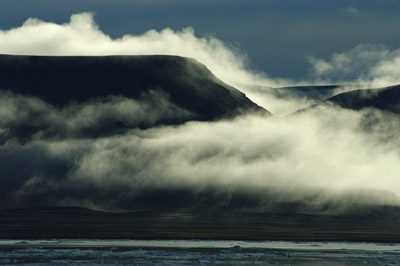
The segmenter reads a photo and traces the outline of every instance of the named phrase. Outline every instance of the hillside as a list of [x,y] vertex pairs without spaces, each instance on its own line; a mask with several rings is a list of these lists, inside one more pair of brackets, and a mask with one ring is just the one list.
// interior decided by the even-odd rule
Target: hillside
[[193,114],[196,120],[211,120],[226,117],[230,117],[248,111],[266,111],[252,102],[241,92],[225,84],[217,78],[203,65],[193,59],[174,56],[157,55],[153,56],[26,56],[0,55],[0,89],[11,91],[15,93],[37,97],[54,106],[62,107],[71,103],[82,103],[92,99],[100,99],[110,95],[124,96],[129,98],[138,99],[151,90],[163,92],[170,102]]
[[344,108],[358,110],[364,108],[374,108],[398,114],[400,114],[400,85],[399,85],[376,89],[368,89],[356,90],[339,94],[326,100],[334,103]]
[[260,213],[237,216],[217,215],[198,215],[190,213],[171,213],[150,211],[140,211],[112,213],[72,207],[48,207],[42,208],[5,210],[0,211],[0,238],[13,239],[42,239],[65,238],[72,239],[76,238],[103,239],[188,239],[243,240],[340,241],[395,242],[400,241],[399,226],[399,208],[393,207],[382,208],[378,216],[371,215],[361,216],[337,216],[293,214],[282,214]]

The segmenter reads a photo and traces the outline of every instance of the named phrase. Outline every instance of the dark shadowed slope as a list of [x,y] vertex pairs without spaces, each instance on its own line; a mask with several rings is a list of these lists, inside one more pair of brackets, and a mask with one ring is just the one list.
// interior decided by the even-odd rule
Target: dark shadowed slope
[[288,100],[293,99],[305,99],[319,101],[327,99],[341,92],[361,89],[365,87],[365,85],[359,84],[347,84],[345,85],[312,85],[284,87],[276,87],[276,88],[257,85],[245,85],[246,89],[252,92],[259,93],[266,95],[270,95],[275,98]]
[[335,103],[344,108],[350,109],[357,110],[364,108],[375,108],[380,110],[387,111],[398,114],[400,113],[400,85],[377,89],[368,89],[356,90],[339,94],[328,99],[327,101]]
[[235,240],[286,240],[309,241],[351,241],[384,242],[400,242],[399,208],[393,207],[381,208],[379,212],[372,215],[368,214],[359,216],[322,216],[290,213],[286,214],[260,213],[244,215],[198,215],[191,213],[180,212],[170,213],[149,211],[139,211],[115,213],[95,211],[82,208],[66,207],[48,207],[44,208],[0,210],[0,238],[15,239],[89,238],[100,239],[206,239]]
[[196,120],[210,120],[232,116],[249,111],[266,111],[252,102],[241,92],[225,84],[218,79],[203,65],[192,59],[175,56],[41,56],[24,56],[0,55],[0,88],[20,94],[38,97],[51,105],[62,107],[72,102],[81,103],[93,99],[100,99],[110,95],[124,96],[129,98],[138,99],[150,91],[156,91],[164,93],[173,104],[193,114]]
[[333,92],[341,86],[338,85],[323,85],[319,86],[302,86],[286,87],[276,88],[270,89],[273,91],[273,95],[278,98],[306,98],[316,100],[322,100],[327,98],[332,95]]

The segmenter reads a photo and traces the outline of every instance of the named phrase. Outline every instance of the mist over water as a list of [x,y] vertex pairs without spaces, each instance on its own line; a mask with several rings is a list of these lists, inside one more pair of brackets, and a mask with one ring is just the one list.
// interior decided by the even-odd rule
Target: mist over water
[[[400,169],[400,119],[398,115],[373,109],[351,110],[343,109],[333,104],[325,104],[286,116],[272,117],[250,114],[231,119],[209,122],[192,121],[179,125],[153,126],[161,119],[192,118],[192,114],[171,103],[166,95],[152,94],[139,101],[116,96],[60,107],[53,106],[38,98],[10,93],[4,87],[0,95],[0,174],[2,181],[0,197],[1,207],[39,205],[77,205],[101,209],[171,208],[176,209],[195,208],[199,209],[236,207],[242,210],[271,210],[274,204],[299,203],[298,211],[336,213],[348,211],[347,206],[368,205],[400,205],[399,175]],[[70,22],[60,25],[29,18],[21,27],[0,32],[0,53],[15,54],[59,55],[160,54],[173,54],[192,57],[203,63],[218,77],[229,84],[259,84],[271,87],[297,83],[286,79],[273,80],[261,73],[254,73],[246,68],[246,58],[242,53],[213,38],[196,38],[192,29],[175,32],[169,29],[158,32],[152,30],[140,36],[127,35],[115,40],[101,32],[89,13],[72,15]],[[280,98],[250,88],[246,85],[239,85],[249,98],[276,114],[288,114],[318,102],[309,98]],[[394,76],[397,57],[388,60],[388,53],[397,56],[398,52],[381,51],[377,53],[369,51],[375,55],[375,64],[355,81],[361,83],[388,85],[399,81]],[[326,73],[333,72],[345,65],[351,68],[353,63],[341,60],[341,55],[334,55],[331,63],[314,58],[312,62],[321,83],[328,83],[323,78]],[[115,120],[129,125],[130,129],[104,135],[92,133],[112,126]],[[364,55],[362,46],[353,51],[356,59]],[[148,125],[149,129],[139,129],[142,124]]]

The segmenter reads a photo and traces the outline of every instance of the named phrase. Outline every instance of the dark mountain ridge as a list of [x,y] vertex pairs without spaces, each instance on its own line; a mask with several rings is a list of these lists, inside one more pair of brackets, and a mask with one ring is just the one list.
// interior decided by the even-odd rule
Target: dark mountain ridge
[[[400,85],[396,85],[382,88],[361,88],[355,85],[353,90],[342,92],[329,97],[329,94],[335,93],[335,89],[339,89],[341,85],[334,85],[330,86],[305,86],[281,88],[276,88],[275,97],[289,99],[300,95],[305,98],[316,101],[317,102],[303,109],[301,109],[293,113],[294,114],[299,113],[316,108],[318,106],[329,104],[336,104],[342,108],[354,110],[360,110],[366,108],[370,108],[391,113],[394,115],[400,114]],[[347,89],[352,86],[346,85]]]
[[318,100],[323,100],[332,95],[333,92],[341,86],[337,85],[319,85],[321,86],[315,85],[316,86],[312,85],[313,86],[304,86],[282,87],[273,89],[274,93],[274,96],[278,98],[308,98]]
[[192,113],[197,120],[212,120],[227,117],[231,117],[244,112],[255,111],[267,113],[266,111],[252,102],[242,93],[219,80],[203,65],[193,59],[176,56],[155,55],[151,56],[34,56],[0,55],[0,89],[12,91],[14,93],[37,97],[52,105],[62,107],[72,102],[79,103],[85,102],[91,99],[97,99],[112,95],[124,96],[129,98],[138,99],[150,90],[157,90],[166,94],[172,103]]
[[400,114],[400,85],[397,85],[388,87],[376,89],[362,89],[341,93],[330,98],[326,101],[337,104],[343,108],[358,110],[364,108],[373,108],[398,114]]

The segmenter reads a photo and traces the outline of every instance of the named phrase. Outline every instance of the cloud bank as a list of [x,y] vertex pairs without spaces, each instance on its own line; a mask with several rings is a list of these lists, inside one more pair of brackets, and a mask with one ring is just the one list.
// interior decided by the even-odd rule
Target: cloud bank
[[[0,148],[1,203],[3,207],[38,205],[75,205],[103,209],[114,209],[166,208],[170,210],[189,209],[204,210],[231,208],[250,210],[267,210],[276,208],[276,204],[301,203],[301,207],[296,211],[339,213],[344,207],[360,204],[400,204],[398,181],[400,169],[400,140],[396,134],[400,129],[400,118],[377,110],[351,111],[328,105],[284,118],[269,118],[255,115],[241,116],[233,120],[214,122],[191,122],[177,126],[156,127],[144,130],[134,126],[116,134],[85,134],[89,129],[109,128],[108,116],[136,122],[143,111],[129,106],[145,106],[145,101],[132,103],[120,98],[88,103],[84,106],[71,106],[56,110],[37,99],[8,94],[3,99],[9,103],[2,111],[1,135],[3,142]],[[14,134],[7,135],[18,123],[36,126],[34,133],[20,139]],[[153,117],[160,117],[166,111],[162,108],[153,112]],[[13,111],[21,108],[20,102],[25,104],[22,112]],[[82,122],[93,117],[93,123]],[[131,111],[125,112],[125,105]]]

